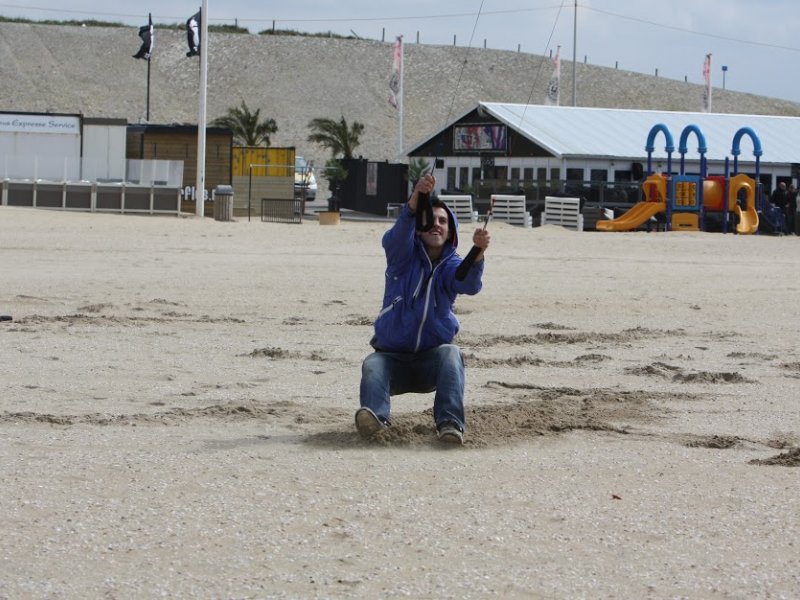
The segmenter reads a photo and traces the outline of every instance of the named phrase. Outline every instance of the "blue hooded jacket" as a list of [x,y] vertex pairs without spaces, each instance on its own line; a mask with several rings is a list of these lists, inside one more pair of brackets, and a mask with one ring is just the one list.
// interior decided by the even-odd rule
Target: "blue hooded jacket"
[[422,241],[416,234],[416,219],[405,204],[395,224],[383,236],[382,244],[386,254],[387,264],[382,308],[374,324],[375,333],[370,343],[377,351],[420,352],[442,344],[451,343],[459,330],[459,322],[452,310],[457,294],[475,295],[481,290],[484,259],[474,264],[463,281],[455,280],[455,272],[462,260],[456,253],[458,241],[458,220],[449,207],[444,206],[448,214],[450,238],[445,244],[439,262],[433,264]]

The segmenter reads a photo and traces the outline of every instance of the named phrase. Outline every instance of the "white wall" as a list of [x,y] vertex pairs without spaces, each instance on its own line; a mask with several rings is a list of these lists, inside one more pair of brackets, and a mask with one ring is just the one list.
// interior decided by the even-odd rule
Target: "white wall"
[[0,177],[12,179],[41,179],[57,181],[75,181],[80,179],[80,155],[81,149],[80,120],[79,116],[41,115],[2,113],[0,117]]
[[85,124],[83,128],[83,153],[81,169],[81,179],[89,181],[124,181],[126,173],[126,125],[116,124]]

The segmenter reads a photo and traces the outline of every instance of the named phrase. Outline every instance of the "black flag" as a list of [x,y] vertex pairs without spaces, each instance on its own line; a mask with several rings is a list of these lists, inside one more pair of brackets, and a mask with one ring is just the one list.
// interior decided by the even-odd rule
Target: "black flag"
[[189,50],[186,55],[188,57],[199,55],[200,47],[200,33],[201,13],[198,12],[186,21],[187,39]]
[[138,52],[133,57],[137,59],[144,59],[149,61],[152,54],[154,43],[154,31],[151,14],[149,17],[149,24],[146,26],[139,27],[139,36],[142,40],[142,44]]

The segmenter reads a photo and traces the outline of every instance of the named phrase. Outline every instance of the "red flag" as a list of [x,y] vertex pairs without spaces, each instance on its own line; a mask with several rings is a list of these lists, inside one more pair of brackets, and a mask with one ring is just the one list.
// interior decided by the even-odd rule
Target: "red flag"
[[399,106],[398,97],[401,91],[402,87],[402,41],[403,35],[396,37],[394,48],[392,73],[389,82],[389,102],[396,110]]
[[711,60],[712,54],[710,53],[706,55],[703,68],[703,73],[705,88],[703,98],[703,109],[706,113],[711,111],[712,90],[711,79]]
[[545,99],[545,104],[559,106],[560,94],[560,46],[558,46],[555,59],[554,60],[554,66],[552,74]]

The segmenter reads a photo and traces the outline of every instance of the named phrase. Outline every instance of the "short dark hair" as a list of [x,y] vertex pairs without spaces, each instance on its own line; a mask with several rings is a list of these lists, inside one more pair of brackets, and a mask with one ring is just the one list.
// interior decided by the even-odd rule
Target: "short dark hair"
[[456,225],[454,219],[453,213],[446,203],[439,198],[438,195],[432,194],[430,200],[432,208],[444,208],[448,217],[448,224],[451,240],[452,241],[456,233]]

